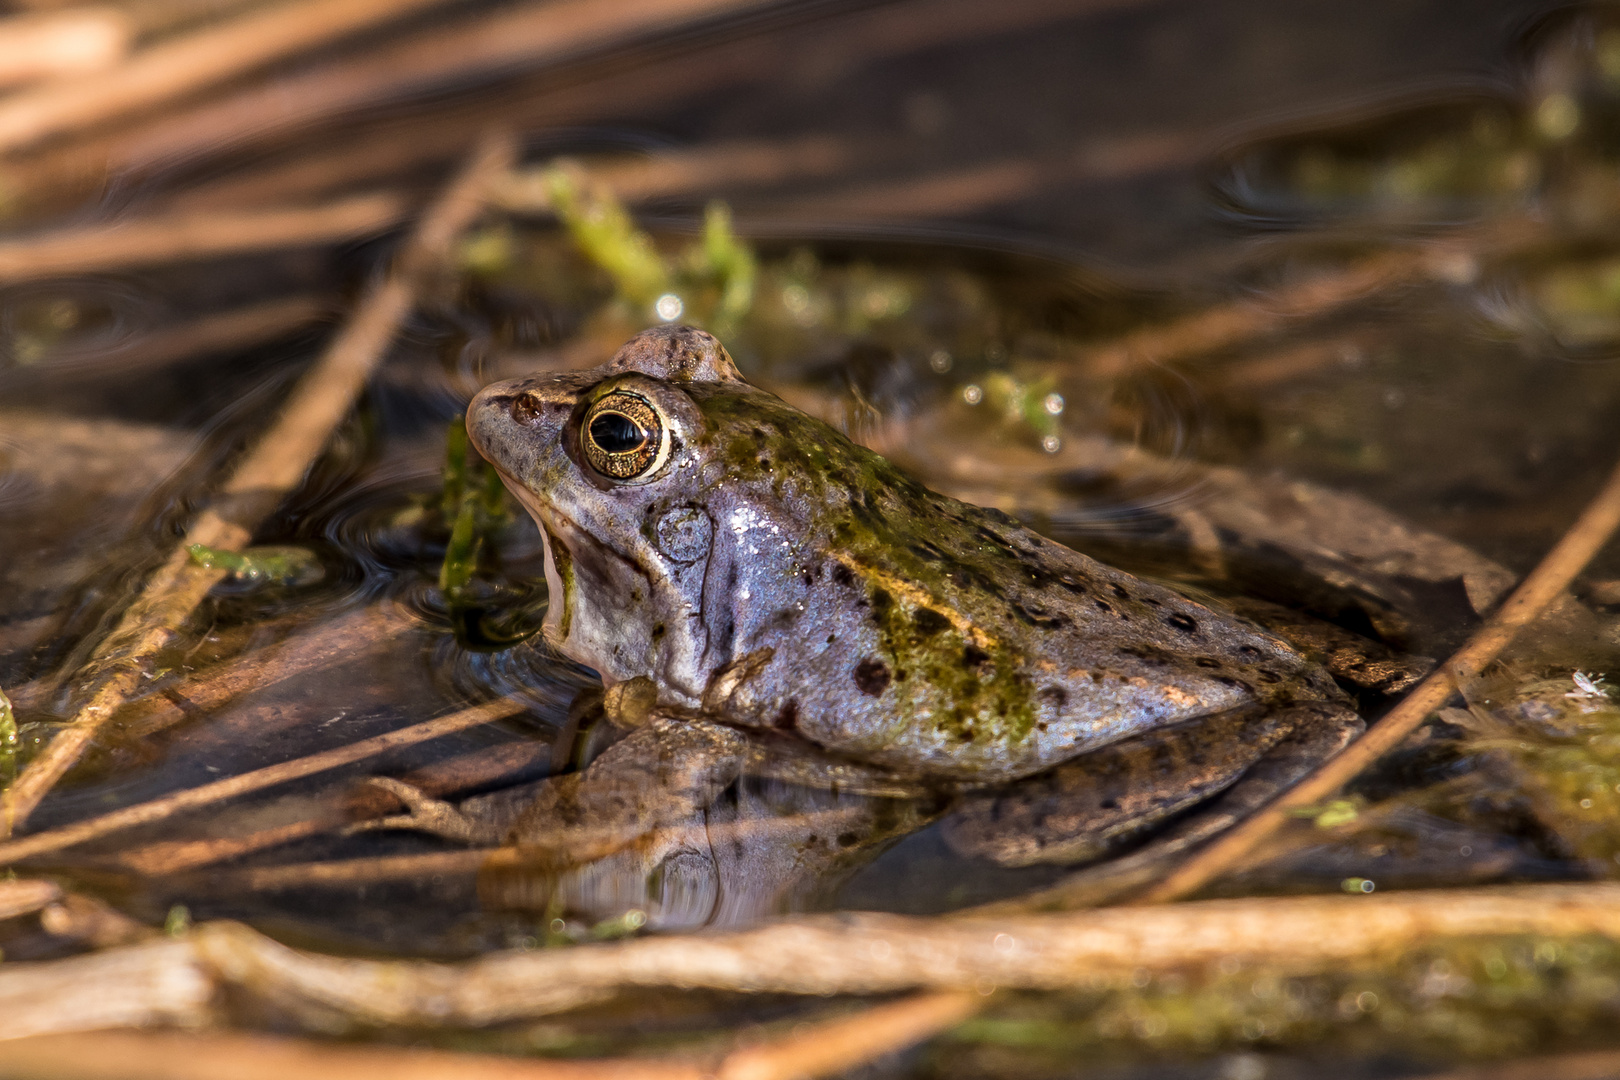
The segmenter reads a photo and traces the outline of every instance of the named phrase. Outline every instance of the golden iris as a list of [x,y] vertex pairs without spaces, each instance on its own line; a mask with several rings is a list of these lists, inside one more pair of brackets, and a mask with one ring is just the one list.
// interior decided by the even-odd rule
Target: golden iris
[[644,397],[624,391],[613,391],[592,404],[585,415],[582,426],[584,456],[593,469],[605,476],[618,480],[633,479],[650,471],[660,459],[664,435],[662,417]]

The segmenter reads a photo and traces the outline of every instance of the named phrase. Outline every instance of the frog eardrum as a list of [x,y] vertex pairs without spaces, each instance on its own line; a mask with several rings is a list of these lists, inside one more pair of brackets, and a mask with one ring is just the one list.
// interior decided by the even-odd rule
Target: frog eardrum
[[624,390],[613,390],[591,403],[580,424],[581,455],[597,473],[612,480],[626,481],[645,476],[655,471],[667,459],[670,442],[668,428],[660,411],[646,397]]

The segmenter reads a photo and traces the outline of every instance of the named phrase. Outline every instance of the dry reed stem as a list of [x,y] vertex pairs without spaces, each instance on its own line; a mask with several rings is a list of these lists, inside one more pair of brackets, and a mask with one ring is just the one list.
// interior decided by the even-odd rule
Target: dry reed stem
[[470,77],[540,67],[613,44],[642,38],[681,25],[763,6],[771,0],[622,0],[608,5],[596,0],[551,0],[487,12],[474,20],[435,28],[302,73],[291,74],[151,124],[133,140],[116,138],[108,165],[113,168],[189,158],[199,151],[209,156],[280,134],[301,133],[338,117]]
[[1620,1051],[1603,1050],[1555,1055],[1520,1060],[1470,1066],[1455,1070],[1413,1077],[1412,1080],[1613,1080],[1620,1075]]
[[18,879],[0,882],[0,919],[8,919],[31,913],[57,901],[62,895],[62,889],[54,882],[29,879]]
[[70,959],[0,966],[0,1037],[168,1022],[197,1023],[207,1019],[210,998],[233,986],[325,1025],[335,1013],[359,1023],[437,1028],[483,1025],[550,1015],[599,1001],[627,988],[703,988],[735,992],[813,995],[870,995],[911,991],[1098,990],[1129,985],[1141,976],[1230,970],[1233,963],[1285,977],[1338,973],[1355,964],[1385,963],[1407,951],[1448,939],[1525,935],[1563,939],[1595,934],[1620,941],[1620,884],[1600,883],[1208,901],[996,918],[933,918],[863,913],[791,918],[742,932],[647,937],[561,949],[505,953],[460,963],[353,959],[291,949],[237,923],[203,923],[185,939],[144,943]]
[[1516,589],[1453,656],[1420,683],[1361,738],[1258,813],[1202,848],[1141,898],[1145,904],[1181,899],[1241,864],[1247,854],[1288,822],[1294,811],[1327,799],[1382,755],[1395,748],[1463,685],[1474,679],[1509,645],[1517,633],[1563,594],[1571,582],[1620,527],[1620,468],[1618,464],[1605,484],[1566,533]]
[[0,866],[61,849],[120,830],[159,821],[183,811],[207,806],[241,795],[350,764],[395,749],[415,744],[522,713],[524,706],[506,699],[467,708],[447,715],[347,745],[262,768],[135,805],[69,825],[0,843]]
[[[351,183],[376,175],[365,161],[374,159],[380,171],[416,169],[460,155],[469,142],[467,132],[496,123],[524,131],[593,124],[656,100],[668,105],[752,81],[789,78],[811,58],[833,57],[850,66],[986,34],[1009,32],[1061,19],[1073,19],[1137,4],[1143,0],[1006,0],[992,5],[970,0],[890,3],[795,27],[792,32],[752,33],[713,43],[685,40],[628,64],[610,64],[561,76],[534,60],[535,72],[474,107],[451,98],[395,128],[345,134],[336,149],[289,166],[284,179],[319,190],[327,184]],[[192,165],[247,146],[279,141],[285,146],[340,118],[399,96],[399,68],[426,52],[434,70],[445,66],[447,56],[477,59],[481,33],[470,28],[466,37],[447,38],[448,27],[429,41],[402,40],[392,54],[351,56],[302,75],[284,77],[271,90],[255,85],[227,98],[66,147],[27,166],[14,181],[28,190],[47,193],[111,172],[147,172],[181,161]],[[204,196],[208,202],[273,196],[277,189],[260,183],[252,176],[218,181],[222,194]],[[499,70],[476,65],[445,68],[458,78],[491,77]],[[1102,170],[1127,164],[1132,154],[1102,153],[1094,165]],[[273,167],[264,173],[267,183],[281,172]],[[818,66],[813,78],[829,76]]]
[[441,4],[446,0],[303,0],[257,11],[145,49],[123,63],[90,76],[48,84],[0,101],[0,155],[38,142],[154,106],[300,52],[421,9]]
[[[326,885],[348,885],[400,880],[419,880],[424,874],[472,872],[481,869],[519,869],[536,866],[536,852],[519,847],[498,847],[407,856],[376,856],[246,868],[230,873],[230,883],[247,891]],[[711,824],[690,828],[677,827],[657,829],[658,837],[672,844],[686,844],[698,849],[730,842],[745,843],[785,835],[804,835],[808,827],[818,827],[825,833],[859,823],[860,811],[851,809],[788,815],[783,817]],[[216,883],[226,879],[217,873],[210,878]],[[577,826],[567,831],[572,838],[580,831]]]
[[[150,877],[199,869],[222,861],[338,829],[353,822],[379,818],[405,809],[396,797],[373,785],[362,785],[344,792],[330,792],[330,803],[300,820],[239,835],[222,835],[189,840],[164,840],[117,852],[116,863]],[[546,746],[526,738],[443,759],[407,773],[399,779],[430,797],[443,798],[512,778],[513,774],[535,766],[549,758]],[[302,864],[311,880],[331,878],[330,862]],[[416,871],[401,870],[396,876],[409,876]],[[271,867],[272,871],[289,871],[290,867]],[[355,872],[362,877],[368,872],[361,868]]]
[[403,197],[389,193],[371,193],[313,206],[234,211],[184,212],[101,225],[76,227],[0,242],[0,281],[15,282],[73,274],[97,272],[190,259],[200,259],[306,245],[330,243],[374,235],[397,225],[409,210]]
[[246,868],[231,875],[231,883],[251,892],[314,886],[344,886],[406,880],[418,881],[435,874],[475,873],[500,849],[481,848],[413,855],[383,856]]
[[983,1006],[982,995],[958,992],[938,992],[922,994],[865,1010],[848,1018],[820,1023],[788,1037],[734,1051],[723,1060],[713,1074],[716,1080],[789,1080],[840,1073],[907,1046],[919,1043],[966,1020]]
[[705,1072],[697,1064],[651,1060],[551,1061],[411,1048],[366,1046],[261,1035],[103,1032],[41,1036],[7,1043],[4,1070],[8,1077],[72,1080],[282,1080],[295,1077],[301,1080],[705,1080]]
[[[152,877],[192,870],[333,830],[354,822],[378,818],[405,809],[392,794],[366,784],[343,795],[335,793],[330,805],[301,820],[240,835],[217,836],[191,840],[166,840],[119,852],[115,861],[137,872]],[[406,774],[400,779],[430,797],[441,798],[507,779],[516,772],[548,758],[546,747],[529,740],[519,740],[440,760]],[[297,865],[310,881],[333,879],[332,861]],[[354,872],[361,881],[370,873],[375,880],[414,875],[423,871],[407,868],[381,872],[358,867]],[[260,869],[288,872],[294,867],[269,867],[243,871],[250,878]]]
[[4,1066],[7,1076],[45,1076],[75,1080],[206,1080],[280,1080],[292,1076],[316,1080],[596,1080],[808,1080],[846,1070],[924,1040],[962,1021],[977,1008],[978,1000],[959,994],[925,994],[865,1010],[857,1015],[806,1025],[792,1036],[741,1046],[710,1067],[698,1061],[649,1059],[541,1060],[433,1050],[335,1044],[261,1035],[101,1032],[37,1037],[7,1042]]
[[4,794],[0,837],[9,836],[81,755],[104,724],[145,682],[147,661],[173,640],[179,628],[224,573],[194,565],[187,549],[195,544],[230,550],[245,548],[255,527],[303,477],[348,412],[414,301],[418,276],[445,258],[456,238],[481,212],[491,179],[510,169],[515,150],[509,137],[489,138],[419,223],[386,277],[367,292],[355,312],[315,365],[299,381],[271,425],[222,486],[220,503],[201,512],[163,566],[152,576],[95,654],[85,689],[89,698]]
[[152,928],[138,922],[102,901],[89,897],[70,893],[44,908],[39,915],[39,925],[47,934],[94,948],[108,948],[149,940],[157,933]]
[[118,731],[125,737],[144,737],[178,723],[191,716],[209,713],[245,693],[262,691],[285,681],[342,663],[354,663],[398,647],[400,638],[418,629],[418,621],[402,608],[378,604],[348,612],[275,643],[205,669],[185,679],[184,684],[130,703],[119,717]]
[[134,34],[134,23],[125,13],[109,7],[79,7],[53,12],[0,18],[0,88],[8,89],[43,79],[83,75],[116,64],[128,53]]
[[262,829],[243,836],[210,837],[204,839],[157,842],[117,854],[117,863],[139,874],[153,878],[191,871],[223,861],[320,835],[345,824],[348,819],[335,810],[278,827]]

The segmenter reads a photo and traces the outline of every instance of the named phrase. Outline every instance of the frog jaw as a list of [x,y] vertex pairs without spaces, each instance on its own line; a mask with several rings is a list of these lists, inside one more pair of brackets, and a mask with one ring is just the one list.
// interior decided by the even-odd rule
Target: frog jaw
[[694,682],[692,657],[700,653],[703,642],[692,638],[693,628],[685,616],[692,606],[677,582],[660,572],[661,565],[638,536],[625,529],[623,547],[603,541],[575,520],[589,509],[568,504],[568,485],[531,489],[501,473],[504,482],[535,521],[541,533],[550,601],[542,630],[546,640],[564,656],[597,670],[606,686],[641,676],[650,677],[664,688],[663,703],[696,709],[701,702],[702,684]]

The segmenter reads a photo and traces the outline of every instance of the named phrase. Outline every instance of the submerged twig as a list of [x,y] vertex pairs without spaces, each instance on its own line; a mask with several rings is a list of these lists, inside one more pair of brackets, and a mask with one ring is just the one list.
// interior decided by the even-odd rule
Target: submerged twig
[[1212,842],[1144,895],[1144,902],[1164,902],[1185,896],[1239,865],[1247,854],[1284,824],[1298,809],[1323,802],[1378,758],[1396,747],[1464,684],[1473,679],[1506,648],[1521,629],[1539,617],[1565,590],[1620,526],[1620,469],[1618,465],[1605,484],[1562,538],[1504,602],[1451,658],[1426,678],[1357,741],[1254,816]]
[[432,875],[471,873],[478,871],[500,848],[476,848],[462,850],[411,855],[376,856],[271,866],[249,867],[233,875],[233,882],[250,892],[317,886],[346,886],[392,881],[419,881]]
[[276,60],[446,0],[303,0],[248,14],[143,50],[123,63],[91,76],[51,83],[0,102],[0,154],[161,103]]
[[[418,880],[426,874],[471,872],[480,869],[523,869],[535,856],[517,846],[402,856],[377,856],[266,866],[252,866],[231,873],[230,881],[247,891],[372,883],[381,881]],[[858,824],[859,810],[837,810],[770,818],[659,829],[660,840],[675,845],[686,844],[696,849],[710,845],[768,841],[779,836],[804,836],[813,825],[827,832]],[[558,827],[558,834],[574,831]]]
[[210,805],[247,793],[350,764],[372,756],[522,713],[524,705],[500,699],[344,746],[284,762],[138,804],[66,826],[0,843],[0,865],[58,850],[124,829],[161,820],[185,810]]
[[1255,965],[1278,977],[1336,972],[1439,940],[1525,934],[1563,939],[1591,934],[1620,940],[1620,884],[1584,884],[1211,901],[1104,909],[1085,913],[994,918],[933,918],[861,913],[794,918],[737,933],[650,937],[532,952],[512,952],[456,964],[335,957],[289,948],[237,923],[205,923],[181,941],[141,944],[85,957],[0,967],[0,1038],[138,1024],[200,1021],[213,994],[237,986],[327,1026],[334,1012],[360,1023],[431,1027],[476,1026],[548,1015],[591,1004],[628,988],[691,987],[754,993],[873,995],[923,989],[985,993],[994,988],[1045,990],[1123,988],[1142,977]]
[[13,282],[179,261],[351,240],[384,232],[399,223],[409,211],[405,199],[392,193],[371,193],[316,205],[249,210],[174,213],[101,225],[75,227],[0,243],[0,281]]
[[222,1075],[241,1080],[278,1080],[290,1076],[319,1080],[543,1080],[807,1080],[844,1071],[933,1036],[966,1018],[977,1007],[973,998],[959,994],[926,994],[868,1009],[855,1016],[799,1025],[790,1036],[743,1045],[715,1062],[675,1059],[540,1060],[421,1049],[315,1043],[264,1035],[98,1032],[68,1036],[39,1036],[6,1044],[6,1066],[20,1072],[81,1077],[117,1076],[120,1080],[211,1080]]
[[456,238],[481,211],[490,181],[510,167],[515,152],[510,138],[490,138],[420,222],[386,278],[372,288],[312,370],[301,378],[275,421],[222,485],[220,503],[203,511],[95,653],[89,673],[86,701],[6,793],[0,836],[9,835],[84,752],[87,745],[118,708],[133,696],[145,679],[147,661],[172,640],[179,627],[224,574],[194,565],[188,550],[194,544],[237,552],[246,546],[255,527],[302,478],[349,411],[414,300],[421,274],[445,258]]
[[78,377],[103,373],[121,376],[152,370],[182,360],[208,353],[239,349],[289,336],[330,314],[331,300],[313,295],[301,294],[245,305],[154,330],[119,345],[116,349],[91,353],[54,356],[37,368],[39,377],[69,376]]
[[[341,828],[353,822],[382,818],[403,808],[397,797],[371,784],[354,790],[330,793],[328,800],[303,819],[242,834],[179,840],[164,840],[119,851],[116,863],[151,877],[193,870]],[[547,761],[549,754],[546,745],[527,738],[435,761],[405,774],[400,780],[429,797],[443,798],[510,779]],[[312,881],[330,878],[337,863],[324,862],[267,869],[286,872],[290,881],[299,873],[307,873]],[[394,871],[373,871],[362,868],[355,871],[357,875],[410,876],[419,872],[405,867]],[[243,872],[250,876],[266,867]]]
[[176,686],[133,702],[120,714],[118,728],[124,737],[144,737],[173,725],[190,716],[207,714],[245,693],[261,691],[307,673],[343,663],[365,660],[397,647],[401,638],[419,627],[415,619],[403,609],[382,603],[349,612],[265,647],[207,668]]

